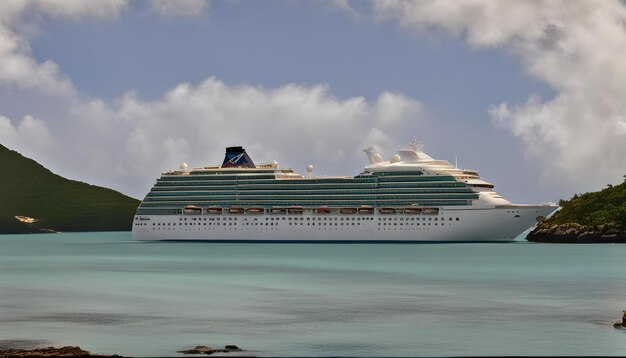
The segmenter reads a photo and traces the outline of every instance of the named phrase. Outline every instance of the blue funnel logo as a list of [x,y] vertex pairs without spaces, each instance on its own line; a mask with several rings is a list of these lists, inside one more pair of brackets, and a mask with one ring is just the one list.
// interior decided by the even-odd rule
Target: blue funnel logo
[[227,147],[223,163],[221,167],[224,168],[234,167],[255,168],[256,166],[248,155],[243,147],[240,146],[236,147]]

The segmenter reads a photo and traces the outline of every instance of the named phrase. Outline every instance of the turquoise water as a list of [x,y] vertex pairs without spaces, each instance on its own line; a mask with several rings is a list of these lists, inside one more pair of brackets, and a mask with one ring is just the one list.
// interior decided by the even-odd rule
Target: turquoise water
[[626,306],[626,245],[561,245],[522,243],[494,244],[276,244],[177,242],[132,242],[129,233],[71,233],[73,234],[0,235],[0,340],[42,340],[54,345],[78,345],[93,352],[140,356],[174,355],[175,351],[198,345],[221,346],[234,343],[256,355],[442,356],[457,355],[626,355],[626,331],[615,330],[611,323],[618,320]]

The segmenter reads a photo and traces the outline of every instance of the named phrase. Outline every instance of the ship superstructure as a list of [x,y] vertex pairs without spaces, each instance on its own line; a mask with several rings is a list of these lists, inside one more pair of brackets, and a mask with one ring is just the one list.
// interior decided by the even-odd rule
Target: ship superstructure
[[182,165],[180,170],[163,173],[137,209],[133,227],[133,238],[140,240],[179,240],[364,241],[509,241],[555,210],[555,205],[514,205],[496,193],[492,184],[482,180],[477,171],[460,169],[446,161],[433,159],[425,153],[418,143],[414,142],[385,162],[374,148],[364,149],[369,162],[361,173],[352,177],[314,177],[297,174],[293,169],[280,167],[276,162],[256,165],[242,147],[227,147],[223,165],[189,169]]

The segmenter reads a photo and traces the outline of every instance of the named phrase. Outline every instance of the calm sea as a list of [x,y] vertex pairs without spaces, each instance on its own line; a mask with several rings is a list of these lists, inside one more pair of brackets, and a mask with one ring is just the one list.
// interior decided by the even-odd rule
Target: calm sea
[[520,242],[504,244],[289,244],[176,242],[132,242],[129,233],[73,233],[60,234],[0,236],[0,341],[3,345],[36,341],[41,344],[78,345],[93,352],[140,356],[161,356],[198,345],[221,346],[234,343],[254,355],[321,356],[577,355],[626,355],[626,331],[615,330],[611,323],[618,320],[626,306],[626,245],[557,245]]

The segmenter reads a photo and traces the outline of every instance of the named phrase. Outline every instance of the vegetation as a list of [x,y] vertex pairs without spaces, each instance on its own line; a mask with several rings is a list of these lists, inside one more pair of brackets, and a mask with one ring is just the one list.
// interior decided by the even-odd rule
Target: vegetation
[[[130,231],[135,211],[140,202],[136,199],[127,196],[113,190],[63,178],[53,173],[36,162],[0,145],[0,233],[21,233],[51,231]],[[34,217],[37,221],[33,223],[27,223],[17,220],[14,216]]]
[[617,229],[626,229],[626,175],[625,181],[617,186],[609,185],[604,189],[598,192],[592,192],[579,195],[575,195],[569,200],[561,200],[559,204],[563,208],[543,223],[539,226],[545,227],[548,226],[570,224],[573,226],[579,225],[583,228],[596,230]]

